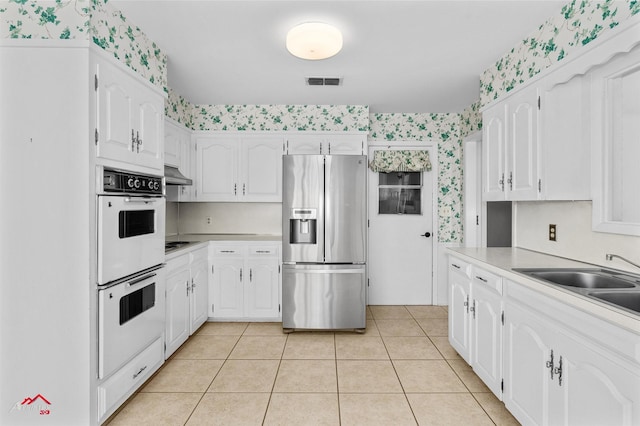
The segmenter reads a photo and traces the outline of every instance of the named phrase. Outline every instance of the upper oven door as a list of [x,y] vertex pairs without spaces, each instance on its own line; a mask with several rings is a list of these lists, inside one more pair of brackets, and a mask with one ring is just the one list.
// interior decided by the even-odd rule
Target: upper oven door
[[113,196],[98,196],[98,284],[102,285],[154,266],[164,262],[165,206],[165,197]]

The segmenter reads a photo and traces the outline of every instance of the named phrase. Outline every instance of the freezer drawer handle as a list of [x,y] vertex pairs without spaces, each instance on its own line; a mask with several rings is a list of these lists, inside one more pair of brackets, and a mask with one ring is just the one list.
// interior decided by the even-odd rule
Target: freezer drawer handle
[[346,273],[355,274],[362,273],[365,271],[362,269],[333,269],[327,270],[299,269],[285,269],[285,271],[296,273],[313,274],[327,274]]

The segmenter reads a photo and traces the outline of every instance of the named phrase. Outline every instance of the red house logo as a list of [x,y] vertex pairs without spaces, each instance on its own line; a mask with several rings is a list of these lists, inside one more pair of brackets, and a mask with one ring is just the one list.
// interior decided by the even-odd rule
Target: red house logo
[[40,394],[37,394],[34,398],[27,397],[22,401],[21,405],[30,405],[35,402],[39,399],[41,400],[48,405],[52,404],[44,397]]
[[9,412],[17,411],[31,413],[36,413],[40,415],[47,415],[51,414],[50,408],[51,402],[45,398],[42,394],[38,394],[33,397],[25,397],[22,402],[18,401],[12,408]]

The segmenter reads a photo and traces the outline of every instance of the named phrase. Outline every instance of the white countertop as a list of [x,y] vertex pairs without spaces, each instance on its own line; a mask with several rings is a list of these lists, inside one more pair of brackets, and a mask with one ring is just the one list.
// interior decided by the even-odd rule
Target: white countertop
[[[640,334],[640,316],[590,298],[555,285],[538,280],[512,270],[514,268],[591,268],[598,267],[613,270],[613,268],[581,262],[519,248],[447,248],[449,252],[464,260],[476,264],[491,272],[555,298],[574,307],[634,332]],[[628,274],[628,271],[620,271]]]
[[166,241],[190,241],[194,242],[217,241],[245,241],[249,242],[256,241],[265,241],[282,242],[282,235],[260,234],[179,234],[166,237]]

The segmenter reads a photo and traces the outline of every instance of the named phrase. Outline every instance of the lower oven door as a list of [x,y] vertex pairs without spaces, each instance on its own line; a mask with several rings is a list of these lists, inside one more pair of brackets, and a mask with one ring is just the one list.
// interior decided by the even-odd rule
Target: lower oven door
[[165,315],[165,273],[164,268],[159,268],[106,288],[98,290],[99,304],[99,379],[107,377],[143,350],[151,343],[163,335]]
[[114,196],[98,196],[98,284],[102,285],[154,266],[164,262],[165,201],[164,197]]

